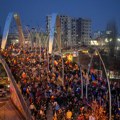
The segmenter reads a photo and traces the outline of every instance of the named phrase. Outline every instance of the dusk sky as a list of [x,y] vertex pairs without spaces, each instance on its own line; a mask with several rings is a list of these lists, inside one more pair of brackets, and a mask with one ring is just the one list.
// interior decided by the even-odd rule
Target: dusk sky
[[45,28],[45,23],[46,25],[45,19],[47,14],[48,15],[54,13],[76,17],[88,18],[92,20],[92,31],[100,30],[104,30],[106,27],[107,22],[114,19],[116,22],[120,32],[120,0],[0,0],[0,20],[1,32],[3,29],[3,27],[5,23],[6,18],[9,12],[16,12],[20,15],[22,23],[23,26],[28,25],[32,26],[30,27],[35,27],[39,25],[40,27]]

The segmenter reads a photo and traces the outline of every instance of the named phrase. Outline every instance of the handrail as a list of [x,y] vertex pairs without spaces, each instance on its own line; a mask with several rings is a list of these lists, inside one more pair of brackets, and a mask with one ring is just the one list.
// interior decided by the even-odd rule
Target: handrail
[[3,66],[7,74],[10,79],[10,80],[12,83],[16,91],[18,97],[22,106],[23,111],[25,112],[25,116],[26,120],[31,120],[32,117],[31,116],[30,111],[22,95],[21,94],[21,93],[18,88],[16,84],[15,79],[12,74],[11,71],[8,66],[6,62],[2,57],[0,54],[0,59]]

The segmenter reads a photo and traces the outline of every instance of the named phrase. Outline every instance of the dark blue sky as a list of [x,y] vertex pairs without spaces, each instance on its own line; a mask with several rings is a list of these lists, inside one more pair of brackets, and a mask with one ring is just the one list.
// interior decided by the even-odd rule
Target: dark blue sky
[[3,30],[3,28],[8,12],[18,12],[21,17],[22,24],[25,25],[37,26],[38,25],[42,27],[42,28],[45,27],[45,19],[46,15],[53,13],[55,13],[67,15],[71,16],[76,17],[90,18],[92,21],[92,31],[100,30],[104,30],[108,21],[111,20],[115,19],[118,25],[119,30],[120,32],[120,0],[0,0],[0,25]]

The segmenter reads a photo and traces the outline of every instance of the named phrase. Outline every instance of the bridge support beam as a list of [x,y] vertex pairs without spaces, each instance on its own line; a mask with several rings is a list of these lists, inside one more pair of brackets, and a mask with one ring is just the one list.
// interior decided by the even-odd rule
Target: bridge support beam
[[24,40],[25,41],[22,29],[22,24],[21,26],[20,18],[18,14],[14,13],[10,12],[12,13],[9,13],[6,20],[4,29],[2,38],[1,49],[4,50],[6,46],[8,35],[10,27],[10,25],[12,21],[13,17],[15,19],[18,31],[19,35],[19,41],[21,46],[25,45],[24,44]]

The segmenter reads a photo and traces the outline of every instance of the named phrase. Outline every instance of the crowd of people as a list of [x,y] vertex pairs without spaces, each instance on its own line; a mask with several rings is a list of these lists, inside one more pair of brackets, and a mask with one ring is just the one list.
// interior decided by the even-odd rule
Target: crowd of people
[[[92,68],[88,74],[86,69],[80,71],[80,67],[77,63],[67,60],[67,58],[64,58],[64,81],[63,76],[62,70],[63,72],[62,60],[61,56],[56,55],[52,56],[53,55],[48,54],[47,49],[43,48],[39,49],[40,48],[33,48],[32,50],[28,47],[23,49],[18,46],[20,45],[11,45],[5,50],[0,53],[6,61],[10,68],[14,77],[15,77],[16,83],[20,85],[22,95],[23,95],[28,105],[32,115],[35,120],[49,120],[48,116],[48,112],[52,107],[52,112],[53,120],[108,120],[109,112],[109,106],[108,85],[106,79],[93,69]],[[116,82],[115,84],[111,84],[112,102],[112,116],[114,120],[120,120],[120,89]],[[81,82],[82,84],[81,77],[83,81],[83,93],[84,95],[82,99],[81,95]],[[87,89],[88,87],[88,98],[84,97],[86,92],[86,84],[88,84]],[[81,76],[82,73],[82,78]]]

